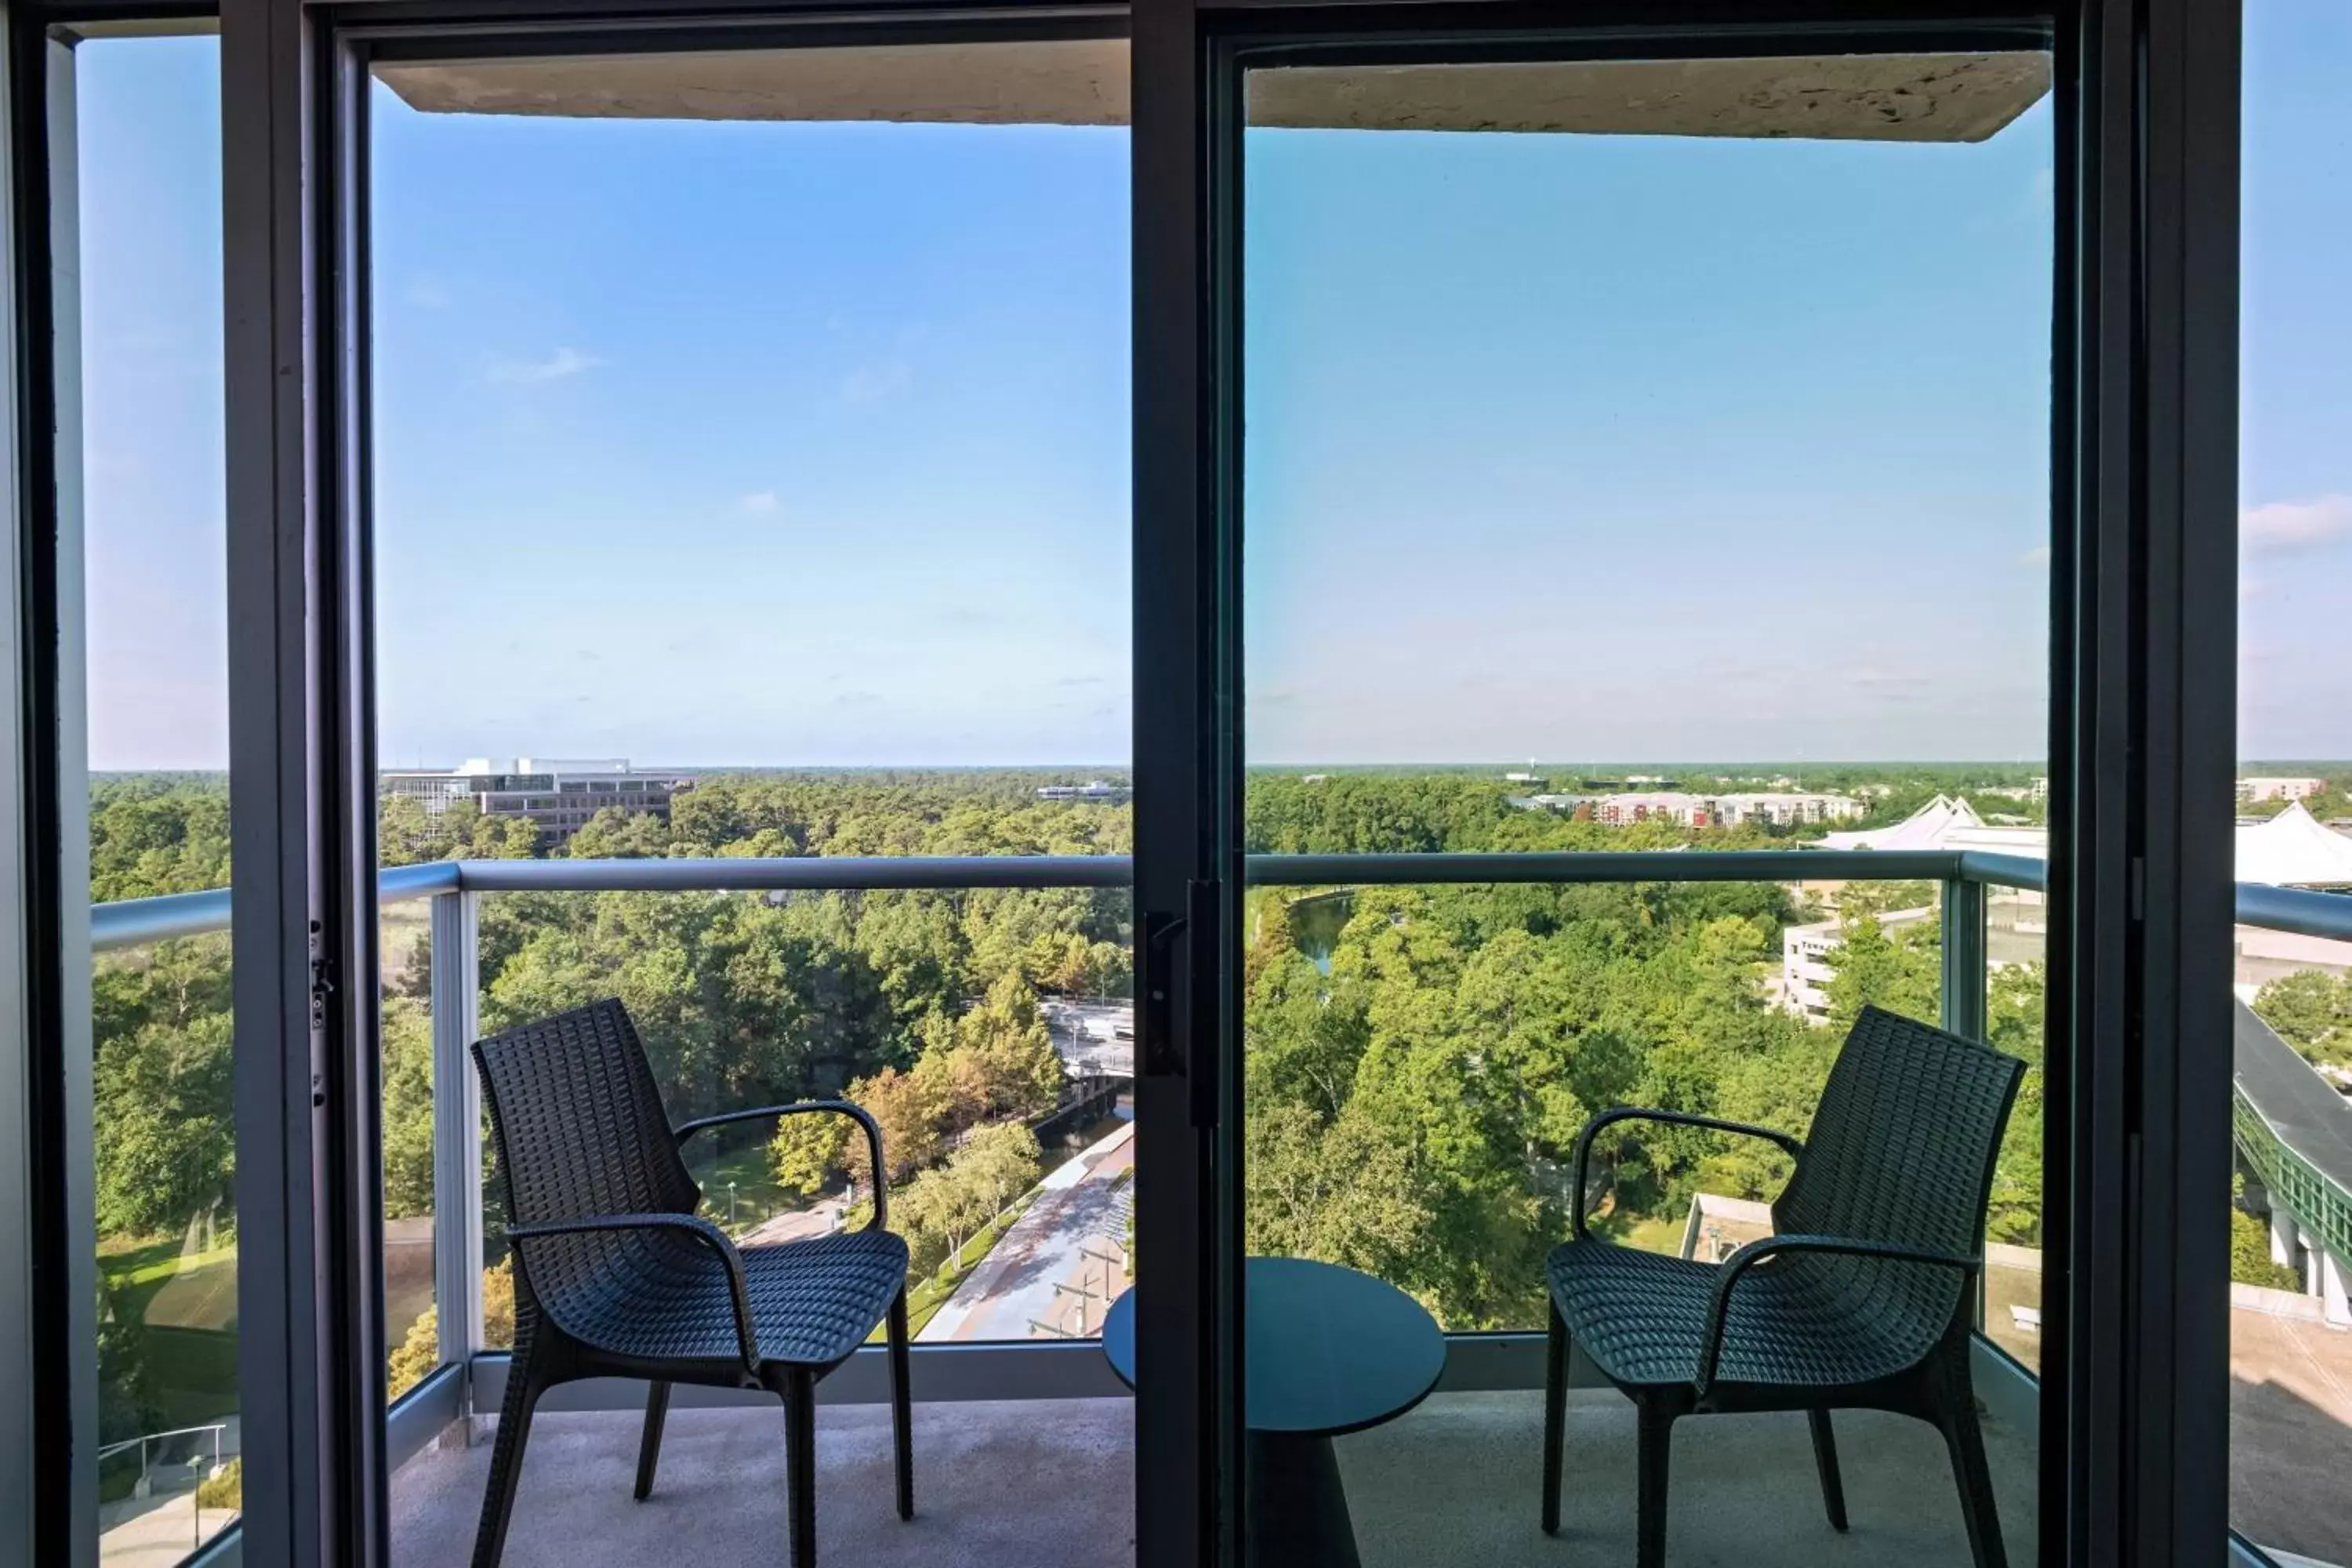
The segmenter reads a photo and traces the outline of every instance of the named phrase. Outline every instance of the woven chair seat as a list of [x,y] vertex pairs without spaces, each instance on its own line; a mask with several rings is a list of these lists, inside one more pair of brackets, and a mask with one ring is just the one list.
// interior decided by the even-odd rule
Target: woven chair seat
[[[1720,1383],[1832,1387],[1866,1383],[1906,1371],[1934,1347],[1948,1318],[1957,1286],[1949,1270],[1871,1259],[1780,1257],[1752,1269],[1731,1296],[1717,1381]],[[1696,1378],[1719,1268],[1717,1265],[1632,1249],[1592,1239],[1564,1243],[1549,1255],[1548,1271],[1552,1297],[1573,1341],[1606,1375],[1621,1385],[1689,1385]]]
[[[1542,1529],[1559,1533],[1565,1444],[1565,1400],[1571,1351],[1579,1351],[1637,1407],[1636,1568],[1664,1568],[1671,1426],[1685,1415],[1806,1411],[1829,1524],[1849,1528],[1831,1413],[1839,1407],[1891,1410],[1935,1424],[1949,1447],[1975,1568],[2007,1568],[1971,1384],[1971,1289],[1978,1279],[1995,1161],[2025,1066],[2016,1058],[1935,1026],[1864,1006],[1827,1079],[1806,1137],[1685,1110],[1620,1108],[1597,1114],[1578,1136],[1572,1159],[1573,1237],[1549,1254]],[[1619,1121],[1693,1127],[1778,1143],[1795,1162],[1788,1184],[1771,1205],[1773,1232],[1714,1264],[1618,1247],[1591,1235],[1584,1208],[1594,1138]]]
[[[566,1285],[545,1291],[541,1305],[566,1333],[604,1353],[634,1359],[708,1363],[719,1369],[741,1364],[725,1270],[711,1252],[692,1240],[671,1234],[546,1237],[523,1244],[535,1255],[541,1247],[572,1252]],[[908,1246],[897,1234],[868,1229],[743,1249],[742,1255],[758,1352],[764,1362],[827,1367],[851,1353],[879,1325],[904,1281],[908,1260]]]
[[578,1379],[616,1375],[648,1383],[635,1495],[641,1502],[652,1493],[673,1383],[765,1389],[783,1401],[792,1568],[815,1568],[815,1386],[886,1322],[898,1515],[914,1518],[906,1241],[887,1230],[887,1189],[875,1191],[865,1227],[803,1240],[739,1248],[698,1212],[702,1196],[681,1155],[682,1141],[730,1126],[809,1115],[845,1116],[864,1131],[868,1171],[887,1171],[881,1130],[870,1113],[846,1100],[809,1099],[729,1110],[672,1125],[635,1025],[618,999],[608,999],[517,1027],[474,1044],[498,1158],[498,1180],[514,1249],[515,1350],[499,1415],[472,1568],[497,1568],[502,1554],[535,1405],[546,1389]]

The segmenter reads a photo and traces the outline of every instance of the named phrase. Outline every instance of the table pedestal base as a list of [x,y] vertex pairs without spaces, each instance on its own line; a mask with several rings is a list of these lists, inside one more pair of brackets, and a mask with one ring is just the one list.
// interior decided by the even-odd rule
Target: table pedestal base
[[1360,1568],[1355,1538],[1332,1443],[1328,1437],[1252,1432],[1247,1440],[1246,1532],[1253,1568]]

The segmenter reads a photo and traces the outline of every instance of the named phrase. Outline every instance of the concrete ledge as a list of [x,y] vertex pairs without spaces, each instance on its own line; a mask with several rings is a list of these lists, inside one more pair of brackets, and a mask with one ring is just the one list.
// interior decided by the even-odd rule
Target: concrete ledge
[[2231,1309],[2258,1311],[2275,1316],[2301,1319],[2323,1323],[2326,1321],[2324,1302],[2319,1299],[2298,1292],[2232,1282],[2231,1289]]
[[[1250,75],[1247,114],[1254,127],[1486,131],[1935,142],[1981,142],[2014,120],[2050,89],[2048,57],[2023,52],[1808,58],[1275,68]],[[376,75],[404,101],[420,111],[594,118],[1122,126],[1129,121],[1128,47],[1123,39],[1060,40],[581,57],[380,65]]]

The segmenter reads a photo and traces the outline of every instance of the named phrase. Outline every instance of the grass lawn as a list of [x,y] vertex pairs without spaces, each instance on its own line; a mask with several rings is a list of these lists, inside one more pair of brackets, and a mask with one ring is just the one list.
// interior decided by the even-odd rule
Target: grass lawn
[[182,1237],[108,1238],[100,1243],[98,1258],[116,1312],[144,1326],[140,1341],[146,1394],[157,1428],[215,1421],[236,1411],[237,1400],[236,1342],[236,1247],[232,1245],[184,1254]]
[[761,1223],[772,1215],[806,1206],[803,1199],[786,1192],[775,1183],[766,1143],[753,1143],[704,1161],[689,1162],[689,1168],[702,1188],[704,1213],[723,1226],[728,1223],[729,1183],[735,1184],[735,1226],[741,1228]]
[[1614,1209],[1607,1215],[1593,1217],[1590,1222],[1591,1232],[1617,1244],[1634,1249],[1669,1255],[1680,1254],[1686,1220],[1676,1218],[1654,1218],[1633,1215]]
[[236,1250],[233,1243],[194,1254],[183,1253],[184,1243],[175,1237],[146,1241],[101,1240],[99,1249],[100,1264],[109,1288],[120,1290],[131,1286],[159,1282],[178,1273],[235,1259]]
[[[918,1334],[992,1249],[1035,1197],[1038,1189],[1033,1189],[1009,1206],[928,1278],[911,1287],[908,1293],[909,1337]],[[885,1328],[877,1327],[868,1342],[880,1342],[886,1338]]]

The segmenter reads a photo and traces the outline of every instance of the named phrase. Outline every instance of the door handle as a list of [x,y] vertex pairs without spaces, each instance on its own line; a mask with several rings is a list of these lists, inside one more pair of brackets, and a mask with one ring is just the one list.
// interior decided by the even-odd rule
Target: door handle
[[1143,919],[1138,980],[1142,1013],[1139,1038],[1143,1076],[1183,1076],[1188,1065],[1175,1039],[1173,1026],[1173,1001],[1179,976],[1174,956],[1174,946],[1187,928],[1187,917],[1167,911],[1147,911]]
[[[1185,1078],[1191,1088],[1191,1122],[1198,1128],[1216,1125],[1219,1101],[1215,1047],[1221,1013],[1214,984],[1220,886],[1213,881],[1194,879],[1188,883],[1185,912],[1147,911],[1142,921],[1138,981],[1142,1013],[1139,1031],[1140,1069],[1144,1076]],[[1179,1038],[1175,1002],[1181,989],[1190,994],[1187,1038]],[[1192,962],[1201,952],[1212,955],[1206,964]],[[1180,942],[1185,955],[1177,957]]]

